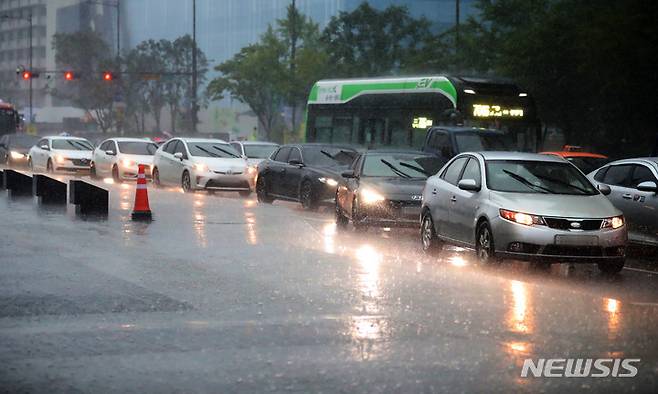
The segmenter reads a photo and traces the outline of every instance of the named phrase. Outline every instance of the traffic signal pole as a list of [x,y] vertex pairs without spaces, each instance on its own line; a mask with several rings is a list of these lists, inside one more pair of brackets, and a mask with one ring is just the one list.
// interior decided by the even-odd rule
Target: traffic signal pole
[[192,128],[193,133],[197,131],[197,56],[196,33],[196,0],[192,0],[193,11],[192,15],[193,21],[193,33],[192,37],[193,41],[192,56],[192,108],[191,114]]
[[[32,14],[28,15],[29,25],[30,23],[29,30],[29,66],[30,72],[33,72],[33,42],[32,44],[33,38],[33,25]],[[29,80],[29,118],[31,124],[33,120],[33,82],[31,77]]]

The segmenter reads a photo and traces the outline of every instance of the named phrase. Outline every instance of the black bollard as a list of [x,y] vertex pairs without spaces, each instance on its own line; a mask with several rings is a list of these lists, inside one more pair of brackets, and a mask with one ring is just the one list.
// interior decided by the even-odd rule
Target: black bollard
[[3,182],[4,186],[9,192],[11,196],[32,196],[32,177],[28,175],[9,169],[5,169],[3,172]]
[[67,185],[65,183],[42,174],[35,174],[33,177],[33,195],[39,197],[40,202],[44,204],[66,204],[67,196]]
[[69,180],[69,203],[76,205],[76,213],[84,215],[101,215],[106,216],[109,211],[109,191],[81,180]]

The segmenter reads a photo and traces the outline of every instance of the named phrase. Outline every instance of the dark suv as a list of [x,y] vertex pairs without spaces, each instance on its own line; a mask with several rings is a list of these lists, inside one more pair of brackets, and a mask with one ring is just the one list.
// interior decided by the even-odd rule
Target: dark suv
[[465,152],[488,151],[509,151],[514,150],[503,132],[494,130],[462,127],[454,127],[441,126],[432,128],[428,131],[422,151],[433,154],[439,157],[442,163],[445,163],[456,155]]

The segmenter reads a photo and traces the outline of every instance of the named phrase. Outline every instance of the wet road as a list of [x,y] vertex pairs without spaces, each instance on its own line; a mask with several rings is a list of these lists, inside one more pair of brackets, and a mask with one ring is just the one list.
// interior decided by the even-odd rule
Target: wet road
[[[549,271],[510,261],[499,267],[484,267],[474,263],[471,252],[449,249],[436,259],[421,254],[415,230],[372,230],[364,234],[337,230],[329,210],[309,214],[290,202],[267,205],[230,195],[184,194],[175,189],[148,190],[155,221],[149,224],[130,222],[134,184],[105,184],[111,192],[111,210],[107,220],[81,219],[71,209],[39,207],[33,199],[11,199],[0,193],[0,385],[1,391],[222,392],[560,392],[578,390],[620,392],[656,392],[658,384],[658,276],[643,268],[627,270],[612,278],[600,275],[595,265],[554,265]],[[581,358],[640,358],[635,378],[520,378],[525,358]]]

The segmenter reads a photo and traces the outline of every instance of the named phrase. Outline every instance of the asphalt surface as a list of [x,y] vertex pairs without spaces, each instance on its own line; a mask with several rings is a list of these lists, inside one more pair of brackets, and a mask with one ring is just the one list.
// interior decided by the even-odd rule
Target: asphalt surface
[[[185,194],[175,189],[148,189],[155,220],[151,224],[130,222],[135,185],[97,182],[111,191],[108,218],[81,218],[71,208],[39,206],[33,198],[9,198],[4,190],[0,196],[0,392],[401,392],[658,392],[658,279],[651,260],[629,262],[630,268],[613,277],[602,276],[594,265],[553,265],[549,271],[518,262],[507,262],[496,268],[478,265],[469,251],[447,249],[437,259],[422,255],[416,230],[371,230],[366,233],[336,230],[330,209],[307,213],[294,203],[257,204],[255,197],[244,199],[228,194]],[[521,378],[521,367],[526,358],[640,358],[637,377],[630,378]]]

